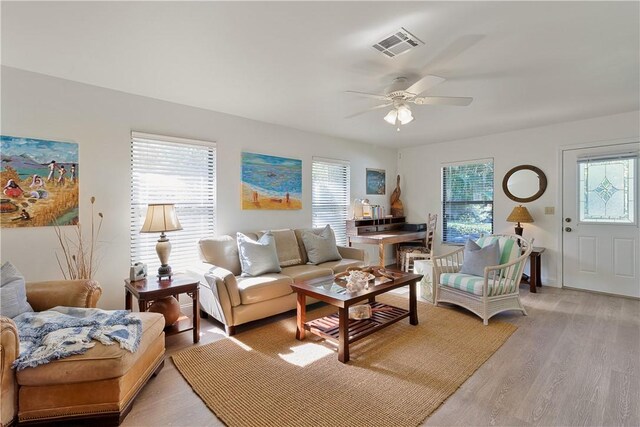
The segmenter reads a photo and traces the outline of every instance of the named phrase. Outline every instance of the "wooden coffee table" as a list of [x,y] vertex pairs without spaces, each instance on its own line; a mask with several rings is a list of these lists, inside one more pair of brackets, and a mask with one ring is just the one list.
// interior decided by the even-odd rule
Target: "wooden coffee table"
[[[416,283],[421,279],[423,275],[405,273],[392,281],[383,277],[376,277],[375,281],[368,289],[357,292],[348,292],[344,287],[344,282],[337,281],[331,276],[305,281],[295,282],[291,286],[297,294],[297,325],[296,338],[303,341],[307,330],[314,334],[338,344],[338,361],[345,363],[349,361],[349,344],[359,340],[404,318],[408,317],[411,325],[418,325],[416,290]],[[407,285],[409,286],[409,310],[374,301],[376,296]],[[338,308],[338,312],[322,318],[306,322],[306,296],[312,297]],[[366,301],[374,308],[384,310],[376,310],[369,319],[355,320],[348,318],[349,307]]]

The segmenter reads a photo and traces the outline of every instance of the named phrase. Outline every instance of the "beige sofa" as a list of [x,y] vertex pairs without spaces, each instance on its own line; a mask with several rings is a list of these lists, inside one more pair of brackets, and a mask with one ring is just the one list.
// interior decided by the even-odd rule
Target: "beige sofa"
[[[200,307],[202,311],[223,323],[228,335],[235,334],[235,326],[291,310],[296,308],[296,296],[290,285],[296,280],[306,280],[342,272],[348,268],[364,265],[364,251],[354,248],[338,247],[342,260],[325,262],[318,265],[307,264],[308,260],[302,237],[302,229],[290,230],[273,230],[278,256],[282,270],[280,273],[270,273],[255,277],[241,277],[241,268],[235,234],[203,239],[199,240],[199,246],[201,257],[205,264],[191,269],[187,272],[201,281],[200,294]],[[253,239],[259,239],[263,232],[243,233]],[[313,229],[315,233],[320,233],[322,229]],[[307,303],[317,302],[308,298]]]
[[[90,419],[100,425],[118,425],[129,411],[136,396],[152,375],[158,372],[164,364],[164,318],[160,313],[134,313],[142,320],[143,333],[138,350],[134,354],[124,350],[118,345],[104,345],[98,342],[85,353],[68,357],[16,372],[12,365],[19,352],[19,331],[12,319],[0,316],[0,374],[2,387],[0,394],[0,426],[6,426],[18,421],[22,424],[33,423],[65,423],[78,419]],[[43,311],[58,305],[74,307],[95,307],[102,293],[102,289],[96,282],[88,280],[61,280],[26,284],[27,300],[35,311]]]

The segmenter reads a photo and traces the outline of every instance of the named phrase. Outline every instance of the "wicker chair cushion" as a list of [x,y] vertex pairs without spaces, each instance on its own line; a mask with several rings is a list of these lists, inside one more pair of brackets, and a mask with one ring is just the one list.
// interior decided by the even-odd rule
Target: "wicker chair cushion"
[[[440,277],[440,284],[449,287],[457,289],[472,294],[481,296],[483,290],[484,278],[482,277],[458,273],[443,273]],[[488,292],[488,296],[492,296],[502,294],[506,292],[512,292],[515,288],[515,281],[506,278],[500,281],[500,285],[495,288],[489,280]],[[507,286],[508,290],[505,290],[505,286]]]
[[422,246],[401,246],[398,250],[400,254],[405,254],[411,252],[422,253],[427,254],[430,252],[426,247]]

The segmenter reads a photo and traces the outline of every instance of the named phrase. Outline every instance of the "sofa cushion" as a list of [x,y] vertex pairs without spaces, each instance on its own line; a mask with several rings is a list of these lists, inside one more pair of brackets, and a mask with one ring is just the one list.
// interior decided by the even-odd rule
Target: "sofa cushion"
[[484,276],[484,268],[498,265],[500,257],[500,253],[499,246],[497,241],[491,243],[483,247],[480,246],[475,242],[471,240],[467,240],[464,249],[463,263],[461,267],[460,273],[478,276]]
[[[296,236],[293,230],[289,229],[284,229],[282,230],[272,230],[271,232],[274,237],[276,245],[276,249],[280,266],[282,267],[294,265],[298,265],[302,263],[302,259],[300,254],[300,250]],[[257,233],[260,237],[266,232]]]
[[132,314],[141,318],[143,332],[138,350],[134,353],[124,350],[118,345],[104,345],[96,341],[96,345],[83,354],[71,356],[32,368],[27,368],[16,373],[17,382],[21,385],[42,386],[57,384],[66,384],[80,382],[103,380],[122,376],[132,367],[139,357],[145,353],[151,344],[163,331],[165,325],[163,315],[158,313],[143,312]]
[[306,264],[308,265],[302,265],[292,266],[286,267],[282,269],[282,274],[290,277],[292,280],[297,281],[308,280],[320,277],[329,276],[333,275],[333,271],[329,268],[312,265]]
[[255,277],[237,277],[237,284],[242,304],[251,304],[276,298],[292,293],[292,289],[290,285],[292,284],[292,279],[285,275],[274,273],[270,273]]
[[307,254],[308,262],[316,265],[324,262],[338,260],[342,258],[338,251],[333,230],[328,225],[323,228],[321,232],[317,233],[312,230],[306,230],[302,232],[302,239],[304,243]]
[[242,276],[257,276],[268,273],[278,273],[282,270],[279,265],[274,238],[271,232],[264,233],[257,241],[246,236],[244,233],[237,232],[237,241],[241,267],[242,271]]
[[5,262],[0,269],[0,315],[13,318],[25,312],[34,312],[31,306],[27,301],[25,280],[23,276],[11,262]]
[[347,268],[352,267],[361,267],[365,264],[363,261],[345,258],[343,259],[325,262],[317,265],[318,267],[329,268],[336,274],[346,271]]
[[200,252],[202,259],[208,263],[215,265],[230,271],[235,275],[241,275],[241,267],[239,258],[238,247],[234,237],[227,235],[217,237],[200,239],[198,243]]
[[[443,273],[440,277],[440,284],[449,287],[461,290],[468,293],[481,296],[483,291],[484,278],[479,276],[457,273]],[[504,293],[505,286],[508,288],[507,291],[512,293],[515,289],[515,281],[510,279],[504,278],[497,287],[492,286],[492,282],[489,280],[488,292],[488,296],[492,296]]]

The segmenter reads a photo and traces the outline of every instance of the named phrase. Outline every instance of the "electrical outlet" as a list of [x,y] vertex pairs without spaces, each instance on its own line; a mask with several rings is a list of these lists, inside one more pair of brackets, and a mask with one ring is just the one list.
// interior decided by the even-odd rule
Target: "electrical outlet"
[[551,206],[552,207],[545,207],[544,210],[545,215],[554,215],[555,213],[555,207]]

